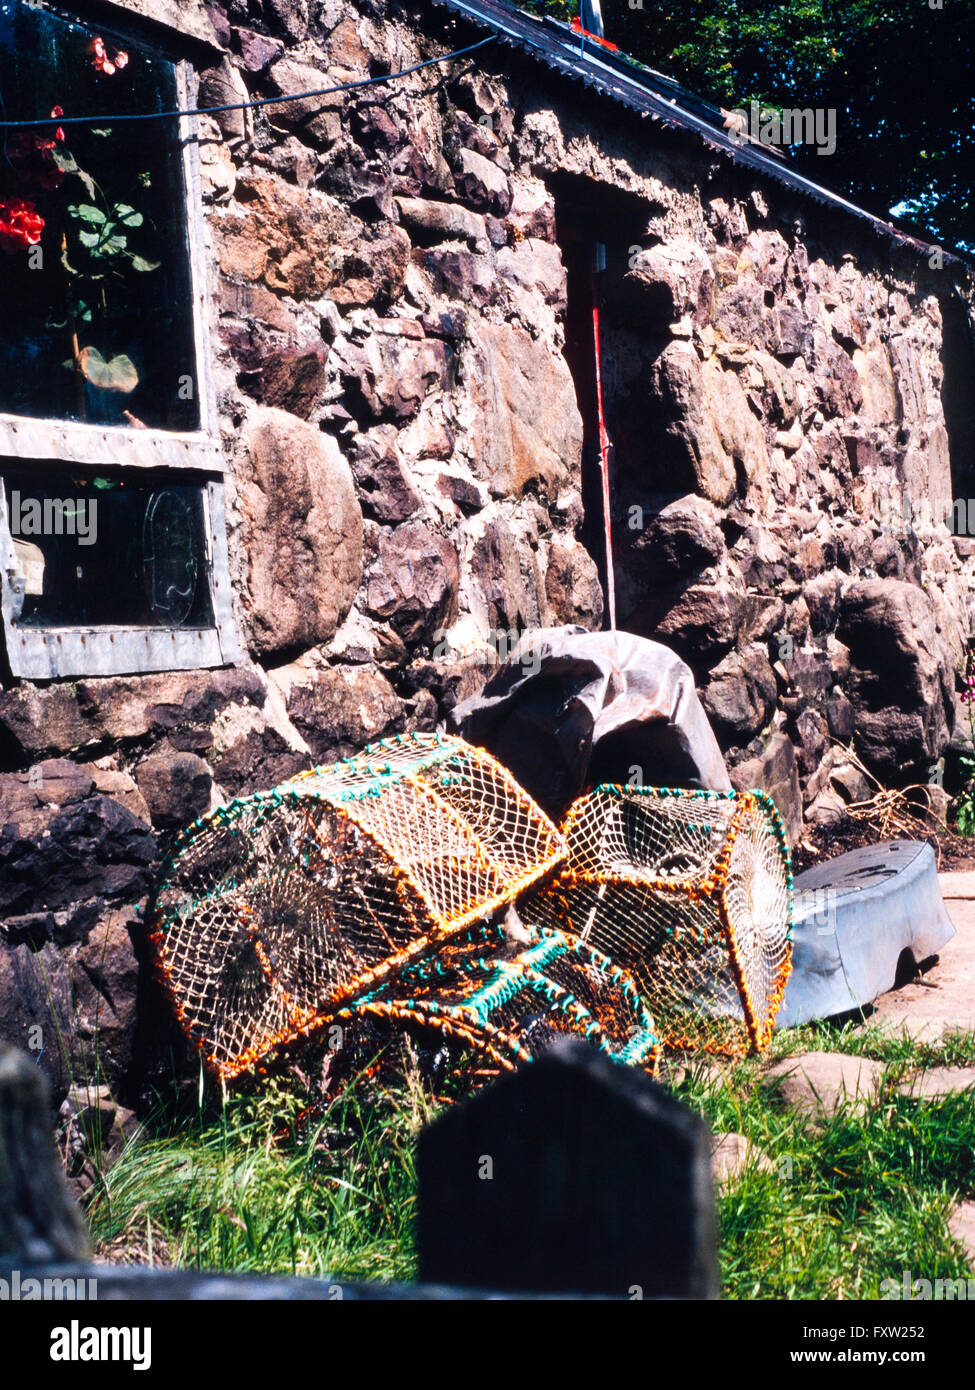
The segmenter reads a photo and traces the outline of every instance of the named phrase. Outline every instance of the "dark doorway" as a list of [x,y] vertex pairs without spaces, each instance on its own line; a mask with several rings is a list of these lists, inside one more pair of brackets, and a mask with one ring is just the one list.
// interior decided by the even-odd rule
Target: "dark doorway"
[[952,502],[964,498],[966,504],[960,514],[966,517],[975,513],[975,339],[967,305],[956,291],[942,297],[940,302],[943,322],[942,354],[943,378],[941,394],[951,463]]
[[621,442],[628,432],[615,348],[616,330],[620,326],[619,293],[634,250],[651,244],[646,227],[656,207],[637,195],[580,177],[564,175],[553,180],[556,208],[556,234],[567,273],[566,358],[574,383],[583,426],[582,491],[584,518],[581,539],[595,562],[605,596],[607,589],[605,522],[601,469],[594,310],[598,310],[603,385],[602,398],[604,419],[610,442],[610,504],[614,527],[618,521],[618,502],[613,485]]

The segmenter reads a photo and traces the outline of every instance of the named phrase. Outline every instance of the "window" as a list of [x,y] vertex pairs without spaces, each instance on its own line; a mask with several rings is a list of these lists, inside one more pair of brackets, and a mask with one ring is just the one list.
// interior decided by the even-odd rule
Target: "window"
[[[206,363],[195,139],[191,118],[128,122],[117,117],[186,107],[191,71],[184,63],[102,29],[96,31],[28,0],[0,0],[0,120],[54,119],[50,125],[0,131],[0,563],[7,660],[12,674],[30,678],[143,671],[226,664],[239,656],[233,629],[223,507],[222,458],[214,440],[214,408]],[[74,115],[98,117],[90,124],[58,124]]]

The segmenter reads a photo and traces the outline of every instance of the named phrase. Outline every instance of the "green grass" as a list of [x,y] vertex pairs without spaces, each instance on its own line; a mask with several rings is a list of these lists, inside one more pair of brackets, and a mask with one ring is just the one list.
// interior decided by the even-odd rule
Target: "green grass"
[[[960,1251],[946,1231],[953,1202],[975,1191],[975,1106],[969,1093],[937,1101],[902,1098],[893,1089],[906,1073],[926,1066],[975,1063],[975,1035],[960,1035],[941,1046],[916,1043],[866,1027],[838,1029],[816,1024],[777,1036],[770,1055],[725,1066],[669,1061],[661,1078],[685,1103],[705,1115],[713,1130],[743,1133],[769,1158],[772,1172],[752,1165],[717,1198],[723,1290],[725,1298],[877,1298],[885,1278],[960,1278],[968,1273]],[[397,1088],[353,1089],[305,1129],[295,1124],[303,1089],[291,1078],[269,1082],[258,1095],[225,1097],[200,1091],[193,1104],[165,1104],[103,1178],[87,1213],[99,1255],[213,1269],[407,1281],[416,1277],[413,1231],[416,1205],[415,1137],[439,1106],[411,1072]],[[887,1065],[879,1100],[860,1114],[851,1105],[825,1121],[798,1116],[773,1098],[757,1082],[769,1060],[807,1050],[839,1051],[876,1058]]]
[[773,1042],[763,1061],[770,1061],[808,1051],[827,1051],[867,1057],[889,1064],[902,1063],[915,1069],[937,1066],[963,1066],[975,1064],[975,1033],[958,1032],[949,1034],[939,1043],[918,1042],[902,1033],[889,1031],[869,1022],[860,1024],[848,1023],[840,1027],[822,1022],[803,1025],[774,1034]]
[[827,1119],[803,1118],[772,1099],[756,1082],[761,1063],[752,1058],[730,1069],[719,1079],[698,1067],[674,1089],[679,1097],[706,1116],[714,1131],[735,1131],[748,1137],[772,1162],[770,1173],[752,1165],[718,1200],[723,1293],[726,1298],[858,1299],[882,1297],[882,1281],[891,1277],[899,1286],[905,1268],[913,1278],[960,1278],[968,1273],[964,1258],[947,1231],[947,1217],[956,1200],[975,1191],[975,1110],[970,1093],[936,1101],[908,1099],[892,1092],[906,1073],[925,1066],[970,1064],[975,1057],[975,1039],[959,1037],[940,1049],[882,1036],[876,1029],[846,1030],[800,1029],[777,1040],[773,1056],[809,1050],[838,1051],[873,1057],[887,1064],[878,1101],[859,1113],[849,1104]]
[[434,1112],[430,1101],[415,1084],[362,1098],[354,1091],[306,1124],[296,1123],[303,1103],[297,1087],[271,1081],[260,1095],[212,1098],[180,1118],[158,1111],[103,1178],[87,1212],[97,1257],[213,1269],[391,1281],[415,1278],[413,1231],[416,1200],[415,1137]]

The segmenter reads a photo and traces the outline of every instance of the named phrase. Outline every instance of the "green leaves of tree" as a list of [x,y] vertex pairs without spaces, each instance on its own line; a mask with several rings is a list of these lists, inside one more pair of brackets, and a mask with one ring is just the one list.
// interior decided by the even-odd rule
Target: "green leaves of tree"
[[[914,222],[920,234],[946,247],[975,248],[975,212],[968,169],[973,132],[971,75],[975,64],[975,4],[950,2],[937,9],[922,0],[777,0],[602,0],[606,37],[632,56],[724,107],[747,107],[752,98],[767,107],[837,110],[837,152],[826,158],[800,148],[792,153],[809,176],[887,219],[895,206],[901,219]],[[536,0],[524,6],[570,20],[579,7],[564,0]]]

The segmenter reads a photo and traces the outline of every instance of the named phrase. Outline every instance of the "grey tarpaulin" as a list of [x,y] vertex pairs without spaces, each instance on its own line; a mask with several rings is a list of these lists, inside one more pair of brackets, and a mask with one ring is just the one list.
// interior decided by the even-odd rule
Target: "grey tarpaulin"
[[779,1028],[846,1013],[863,1007],[894,986],[903,952],[908,950],[916,963],[933,956],[955,933],[939,890],[933,847],[921,841],[890,841],[848,852],[795,876],[793,969],[776,1022]]
[[549,815],[557,820],[584,788],[609,781],[731,790],[722,754],[698,699],[691,669],[664,645],[624,632],[593,633],[572,625],[526,632],[503,666],[491,677],[481,694],[454,707],[451,725],[469,741],[490,751]]

